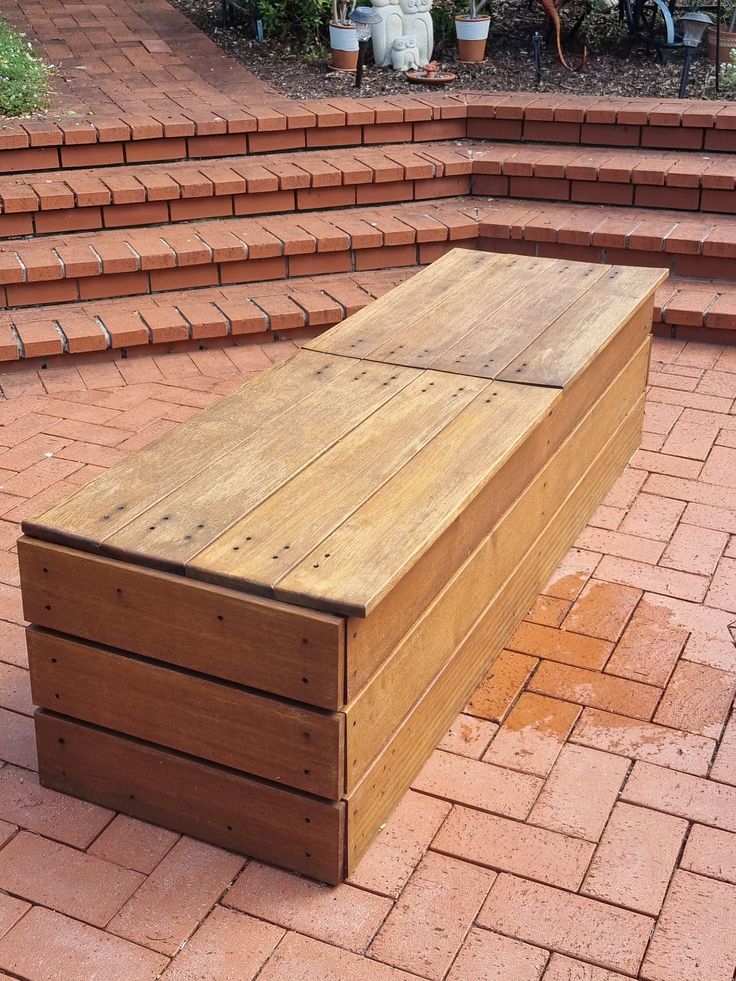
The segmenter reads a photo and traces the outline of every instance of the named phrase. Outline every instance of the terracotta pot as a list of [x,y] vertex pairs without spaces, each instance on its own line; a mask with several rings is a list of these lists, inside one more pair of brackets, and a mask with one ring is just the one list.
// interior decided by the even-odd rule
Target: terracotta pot
[[[720,54],[719,61],[722,63],[729,63],[731,51],[736,48],[736,32],[729,31],[722,27],[720,33]],[[706,39],[707,53],[709,60],[715,63],[716,59],[716,31],[715,26],[707,28]]]
[[487,40],[490,28],[490,16],[486,15],[478,18],[462,17],[455,17],[455,23],[458,41],[458,61],[462,63],[478,63],[484,60]]
[[330,24],[331,67],[336,70],[351,72],[356,72],[358,58],[358,42],[356,28],[351,25],[340,25]]

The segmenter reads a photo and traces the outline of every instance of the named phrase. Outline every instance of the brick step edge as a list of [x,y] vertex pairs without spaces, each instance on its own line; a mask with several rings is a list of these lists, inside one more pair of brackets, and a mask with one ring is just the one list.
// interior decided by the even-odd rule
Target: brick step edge
[[736,219],[730,216],[699,216],[698,222],[681,212],[649,212],[623,208],[498,200],[464,197],[380,207],[258,218],[241,218],[179,226],[154,227],[143,230],[110,230],[66,238],[10,243],[0,254],[0,303],[6,308],[33,306],[237,283],[427,264],[461,241],[486,250],[594,262],[667,268],[677,276],[730,281],[736,279]]
[[[238,345],[314,335],[340,322],[418,271],[417,266],[362,274],[357,273],[164,294],[142,300],[132,299],[17,311],[0,319],[0,361],[6,371],[12,363],[38,362],[43,366],[76,356],[108,354],[127,357],[131,349],[156,350],[209,349],[224,345]],[[657,291],[652,332],[660,336],[736,345],[736,287],[727,284],[686,282],[672,278]]]
[[400,202],[466,194],[699,211],[736,214],[736,164],[727,156],[666,152],[596,149],[474,142],[454,142],[286,153],[259,158],[235,157],[209,162],[147,165],[34,174],[0,180],[0,237],[44,235],[206,219]]
[[503,140],[733,152],[736,148],[736,105],[726,102],[600,98],[532,93],[458,93],[449,95],[285,102],[239,109],[209,110],[178,115],[12,119],[0,126],[0,172],[40,170],[271,152],[277,150],[470,137]]
[[176,347],[189,341],[201,349],[223,342],[240,343],[273,339],[287,332],[292,338],[304,330],[317,331],[335,325],[413,274],[414,268],[348,274],[167,293],[152,297],[82,303],[71,306],[33,308],[0,315],[0,362],[10,362],[107,351],[127,353],[128,348],[153,346]]

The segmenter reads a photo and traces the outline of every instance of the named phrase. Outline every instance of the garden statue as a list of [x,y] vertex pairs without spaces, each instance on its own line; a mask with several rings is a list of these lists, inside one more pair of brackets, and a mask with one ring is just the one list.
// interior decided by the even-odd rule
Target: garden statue
[[372,0],[372,6],[381,19],[380,23],[375,25],[372,32],[372,41],[374,61],[377,67],[390,67],[392,63],[392,47],[395,40],[404,34],[404,28],[402,14],[399,4],[399,0]]
[[392,67],[397,71],[404,72],[412,70],[417,70],[421,67],[416,37],[410,35],[404,35],[397,38],[393,41],[391,52],[391,59]]
[[397,39],[412,35],[416,41],[418,67],[425,65],[431,58],[434,40],[431,12],[432,0],[372,0],[372,5],[382,21],[374,26],[372,36],[374,60],[377,67],[388,67],[393,65],[393,45]]
[[399,0],[400,8],[403,15],[404,30],[406,34],[414,36],[417,42],[419,65],[421,67],[427,64],[431,59],[434,45],[433,23],[431,14],[432,0]]

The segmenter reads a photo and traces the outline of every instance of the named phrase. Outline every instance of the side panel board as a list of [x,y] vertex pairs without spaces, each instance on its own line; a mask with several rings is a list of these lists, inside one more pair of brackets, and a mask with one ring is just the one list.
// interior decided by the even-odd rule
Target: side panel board
[[647,341],[565,441],[426,610],[365,687],[347,707],[347,789],[349,793],[381,748],[387,743],[401,721],[483,611],[488,599],[499,589],[589,466],[589,448],[606,444],[644,392],[649,346]]
[[18,548],[25,620],[41,626],[324,708],[338,709],[343,703],[344,623],[341,618],[255,597],[27,538],[20,538]]
[[428,756],[502,648],[538,592],[640,443],[644,401],[643,395],[615,434],[600,451],[585,474],[467,634],[450,660],[432,682],[348,799],[347,875],[351,873],[384,822],[409,786]]
[[345,804],[328,802],[270,785],[228,770],[39,710],[35,717],[40,762],[40,778],[43,785],[179,831],[226,848],[333,883],[340,881],[343,870]]
[[343,747],[344,716],[302,707],[184,671],[31,627],[27,632],[33,702],[39,706],[292,787],[337,801],[342,794],[344,780]]

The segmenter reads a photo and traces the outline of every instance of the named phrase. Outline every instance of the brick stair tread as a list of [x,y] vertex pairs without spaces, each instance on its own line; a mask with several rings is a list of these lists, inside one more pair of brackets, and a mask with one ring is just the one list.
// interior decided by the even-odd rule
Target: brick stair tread
[[138,141],[156,138],[175,138],[230,133],[271,131],[290,128],[307,128],[403,122],[417,119],[458,117],[561,122],[594,125],[648,126],[664,128],[736,130],[736,107],[729,101],[629,98],[613,99],[605,97],[529,92],[470,92],[443,94],[312,101],[272,100],[267,104],[252,104],[234,109],[232,102],[219,106],[204,106],[193,112],[183,109],[178,113],[119,114],[56,119],[51,115],[31,120],[13,119],[0,126],[0,150],[62,145],[76,145],[123,140]]
[[[655,212],[622,207],[551,203],[522,199],[506,200],[470,196],[323,212],[313,211],[264,217],[243,217],[190,223],[185,227],[170,225],[147,226],[143,229],[111,229],[5,243],[0,250],[0,284],[32,283],[137,271],[244,261],[249,259],[386,246],[475,236],[476,225],[481,238],[624,248],[650,253],[699,254],[729,259],[736,257],[736,216],[702,213],[694,217],[686,212],[666,210]],[[417,218],[430,218],[435,224],[429,229],[412,227]]]
[[[363,194],[361,185],[390,184],[394,190],[404,182],[422,180],[422,197],[433,197],[439,190],[436,178],[468,177],[472,171],[473,145],[468,141],[450,144],[435,142],[317,150],[258,156],[241,156],[182,162],[34,172],[0,177],[0,235],[48,234],[58,231],[115,227],[237,214],[266,213],[311,207],[369,203],[386,196],[385,188]],[[404,196],[413,197],[413,187],[406,185]],[[340,187],[344,192],[333,200],[330,194]],[[454,194],[470,189],[456,184]],[[212,198],[224,199],[212,210]]]
[[[487,143],[462,141],[317,150],[259,156],[238,156],[207,160],[32,173],[0,178],[0,234],[15,235],[126,226],[242,214],[251,214],[370,203],[389,193],[385,189],[361,190],[362,185],[389,184],[394,199],[415,197],[412,181],[422,181],[421,198],[431,197],[440,192],[439,178],[488,177],[493,195],[657,207],[672,204],[692,210],[736,212],[736,164],[731,157],[665,150],[586,148],[540,144]],[[662,200],[662,188],[671,196]],[[223,199],[213,208],[213,198]],[[503,185],[493,179],[507,178]]]
[[357,208],[325,213],[314,211],[258,218],[244,217],[213,221],[190,222],[186,226],[168,225],[149,226],[144,229],[111,229],[5,243],[0,250],[0,284],[38,284],[68,279],[85,279],[99,276],[178,268],[217,263],[225,264],[267,258],[408,244],[476,236],[477,221],[468,215],[477,208],[473,198],[461,198],[411,202],[392,206]]
[[417,267],[332,275],[162,293],[157,295],[15,310],[0,314],[0,362],[67,354],[80,354],[152,344],[173,344],[189,341],[210,341],[216,338],[237,338],[255,334],[262,341],[267,335],[304,328],[321,329],[338,323],[413,274]]
[[667,325],[708,328],[717,330],[736,331],[736,283],[717,280],[697,280],[671,276],[657,291],[655,302],[655,320]]

